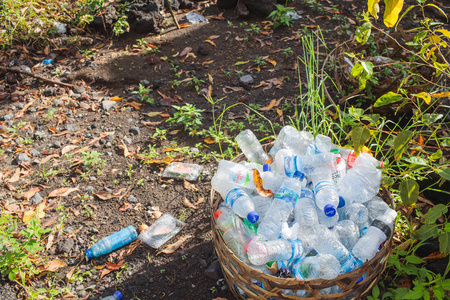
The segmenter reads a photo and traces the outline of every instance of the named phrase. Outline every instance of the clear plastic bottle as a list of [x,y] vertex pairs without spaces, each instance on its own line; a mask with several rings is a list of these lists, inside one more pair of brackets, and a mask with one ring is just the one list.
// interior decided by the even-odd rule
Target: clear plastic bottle
[[360,237],[360,232],[358,227],[353,221],[349,220],[340,220],[331,230],[335,235],[340,242],[350,251],[354,246],[356,244]]
[[294,155],[305,155],[309,144],[314,140],[314,138],[312,134],[308,132],[304,131],[299,131],[296,133],[292,134],[283,139],[283,144],[285,148],[290,150],[293,154]]
[[[216,173],[213,178],[218,177],[225,183],[232,183],[242,188],[249,190],[254,190],[255,188],[253,177],[253,171],[252,171],[244,165],[225,160],[221,160],[218,165],[218,169]],[[215,180],[218,181],[218,179]]]
[[92,259],[93,257],[97,257],[111,252],[123,246],[132,242],[137,239],[138,235],[136,229],[131,225],[121,230],[103,238],[85,251],[86,257],[88,259]]
[[336,158],[337,165],[336,166],[336,170],[332,172],[332,175],[333,183],[337,186],[345,176],[346,174],[347,167],[344,159],[341,158],[338,149],[332,149],[332,151],[331,152],[337,155],[339,155],[340,156]]
[[259,216],[255,210],[254,204],[246,192],[236,184],[229,180],[230,174],[226,174],[226,170],[222,169],[216,173],[212,179],[211,184],[213,189],[217,191],[221,195],[224,200],[232,209],[236,214],[243,218],[247,218],[250,222],[254,223],[259,220]]
[[252,264],[257,265],[262,265],[268,262],[273,261],[287,261],[302,257],[304,255],[304,251],[302,243],[299,239],[293,240],[278,239],[269,241],[266,241],[257,235],[250,242],[246,247],[246,251],[249,259]]
[[316,206],[313,193],[310,189],[306,188],[302,188],[300,196],[294,209],[295,221],[301,226],[313,226],[319,223]]
[[287,221],[297,202],[302,188],[301,183],[295,179],[286,179],[277,192],[265,216],[259,225],[257,233],[263,238],[269,240],[277,239],[280,235],[282,227],[282,223]]
[[345,206],[341,209],[339,209],[340,220],[350,220],[354,222],[358,227],[360,232],[365,232],[365,231],[369,225],[368,209],[363,204],[359,203],[352,203],[350,204]]
[[305,279],[310,279],[319,278],[329,280],[336,278],[340,272],[341,266],[339,262],[333,255],[329,254],[320,254],[313,256],[308,256],[304,258],[298,259],[295,261],[292,267],[293,273],[296,278]]
[[254,205],[255,210],[258,214],[259,215],[259,219],[262,220],[263,219],[271,204],[273,200],[273,198],[269,198],[257,195],[256,196],[252,196],[251,199]]
[[121,300],[123,296],[121,292],[120,291],[116,291],[114,294],[103,298],[100,300]]
[[256,137],[252,131],[247,129],[238,134],[236,137],[237,144],[243,153],[250,162],[255,162],[262,165],[270,158],[264,151],[261,145]]
[[381,179],[381,171],[376,168],[380,163],[370,155],[366,153],[361,153],[356,159],[353,167],[348,171],[346,175],[341,181],[338,186],[339,192],[339,196],[343,197],[346,203],[365,203],[374,197],[377,193],[380,187]]
[[358,259],[362,262],[372,259],[378,251],[380,245],[391,235],[393,228],[393,224],[396,218],[397,214],[395,210],[389,209],[385,213],[374,220],[367,230],[366,234],[362,237],[361,237],[352,250],[353,256]]
[[315,138],[314,140],[317,150],[318,153],[330,152],[332,147],[332,142],[330,137],[324,135],[318,134]]
[[286,179],[273,172],[269,171],[265,171],[265,172],[260,173],[261,178],[263,182],[263,185],[264,189],[269,190],[276,192],[284,181]]
[[333,217],[337,212],[337,208],[339,204],[339,196],[337,192],[336,187],[332,181],[331,172],[327,173],[323,173],[315,174],[311,176],[314,188],[314,192],[315,202],[318,208],[324,212],[327,217]]
[[339,213],[336,212],[334,215],[330,216],[325,215],[325,214],[324,210],[319,209],[316,205],[316,212],[318,217],[319,223],[320,224],[324,225],[328,228],[332,228],[333,227],[338,223],[339,219]]
[[366,206],[368,210],[369,216],[369,222],[371,223],[373,220],[382,215],[390,208],[388,204],[381,198],[377,196],[373,197],[370,201],[366,203]]
[[270,155],[275,156],[278,151],[285,148],[284,143],[285,138],[286,140],[286,136],[289,140],[292,136],[294,136],[298,134],[297,128],[296,130],[293,126],[288,125],[281,128],[281,129],[272,147],[269,152]]

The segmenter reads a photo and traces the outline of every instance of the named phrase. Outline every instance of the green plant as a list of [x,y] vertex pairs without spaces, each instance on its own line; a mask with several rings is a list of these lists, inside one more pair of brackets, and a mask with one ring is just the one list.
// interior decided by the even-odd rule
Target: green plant
[[137,187],[138,186],[143,185],[145,180],[146,179],[142,178],[140,179],[136,182]]
[[257,24],[250,24],[250,28],[245,29],[245,31],[259,33],[261,30],[260,26],[259,28]]
[[292,47],[287,47],[289,48],[282,49],[283,54],[287,57],[288,57],[292,55],[293,55],[294,52],[293,51],[291,48]]
[[201,84],[205,84],[205,81],[196,77],[197,76],[193,76],[191,80],[186,83],[186,85],[193,85],[197,93],[199,90],[200,83]]
[[273,25],[274,29],[275,29],[280,26],[285,26],[290,27],[294,24],[293,23],[292,17],[289,16],[289,12],[293,13],[294,12],[293,8],[289,7],[286,7],[282,5],[276,5],[276,10],[272,11],[269,15],[268,18],[269,18],[273,21]]
[[22,141],[21,139],[21,143],[25,145],[29,145],[33,143],[34,142],[33,139],[32,139],[28,137],[24,138]]
[[155,130],[156,132],[150,137],[153,139],[159,139],[160,141],[167,140],[167,135],[166,137],[167,131],[167,129],[160,129],[156,127]]
[[128,166],[128,170],[126,172],[127,175],[130,180],[131,180],[131,178],[134,172],[133,167],[130,163]]
[[262,68],[260,67],[266,64],[265,57],[261,56],[256,57],[253,61],[254,61],[254,63],[259,67],[257,68]]
[[95,150],[91,151],[84,151],[80,153],[84,155],[81,158],[83,162],[83,163],[88,169],[88,170],[92,169],[93,166],[104,165],[106,164],[106,161],[100,158],[103,154],[98,152]]
[[187,103],[183,106],[177,106],[173,105],[172,107],[176,110],[173,117],[168,118],[166,121],[171,125],[176,125],[181,124],[184,126],[184,130],[189,132],[190,135],[196,135],[198,129],[202,124],[203,117],[202,114],[205,111],[202,109],[198,109],[192,104]]
[[217,290],[216,286],[212,286],[211,289],[210,287],[211,293],[215,293]]
[[151,97],[148,95],[154,90],[145,87],[144,85],[140,84],[139,85],[139,90],[137,91],[133,91],[132,94],[138,94],[141,96],[141,100],[147,103],[155,104],[155,100]]
[[141,162],[143,163],[147,163],[152,160],[153,160],[158,157],[159,153],[160,152],[156,149],[156,145],[149,144],[148,147],[149,148],[148,152],[145,152],[141,154],[146,158]]
[[50,178],[55,175],[58,174],[58,171],[51,168],[48,170],[44,167],[46,166],[41,166],[43,167],[39,170],[40,174],[40,175],[45,182],[48,182],[49,178]]

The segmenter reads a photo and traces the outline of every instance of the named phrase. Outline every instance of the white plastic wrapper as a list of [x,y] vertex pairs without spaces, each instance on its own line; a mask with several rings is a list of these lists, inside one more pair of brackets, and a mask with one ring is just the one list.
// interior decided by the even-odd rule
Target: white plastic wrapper
[[174,178],[185,179],[190,181],[194,181],[197,180],[203,168],[203,166],[196,164],[192,164],[177,162],[173,162],[168,165],[168,167],[162,172],[162,177]]
[[160,247],[179,232],[186,224],[175,218],[169,214],[165,214],[162,216],[149,227],[138,236],[139,239],[151,247],[156,249]]

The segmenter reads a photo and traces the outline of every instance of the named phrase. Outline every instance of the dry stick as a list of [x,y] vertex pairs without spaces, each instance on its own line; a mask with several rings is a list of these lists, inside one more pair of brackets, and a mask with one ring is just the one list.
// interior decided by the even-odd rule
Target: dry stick
[[26,71],[9,68],[1,66],[0,65],[0,70],[3,70],[9,72],[18,73],[30,76],[43,81],[48,82],[55,84],[56,84],[71,88],[75,88],[75,85],[69,84],[54,80],[42,77],[31,73]]
[[177,28],[178,29],[180,29],[181,28],[175,15],[171,6],[172,2],[173,1],[169,0],[168,3],[168,5],[169,11],[174,21]]

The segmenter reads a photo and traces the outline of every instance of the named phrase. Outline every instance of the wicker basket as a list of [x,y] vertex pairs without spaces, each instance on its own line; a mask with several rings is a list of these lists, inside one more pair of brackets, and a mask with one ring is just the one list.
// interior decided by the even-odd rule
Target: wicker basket
[[[212,209],[211,218],[214,246],[225,278],[234,295],[240,299],[247,299],[239,293],[238,288],[246,294],[249,299],[307,299],[311,300],[316,299],[360,299],[367,294],[378,281],[386,266],[388,256],[391,250],[393,234],[385,243],[383,247],[370,261],[366,262],[359,268],[353,271],[343,274],[332,280],[314,279],[303,280],[294,278],[281,278],[269,275],[262,272],[249,266],[236,257],[231,250],[227,247],[213,216],[213,212],[217,209],[222,200],[219,194],[211,190],[210,204]],[[335,285],[339,286],[343,291],[338,294],[328,294],[324,295],[320,294],[321,290]],[[287,290],[303,290],[308,293],[308,297],[299,297],[285,294]],[[382,198],[393,208],[393,200],[388,190],[383,188]],[[232,161],[237,162],[244,160],[245,156],[241,154]],[[263,288],[253,282],[261,281]],[[365,274],[366,276],[361,282],[357,281]],[[266,150],[272,145],[265,145]]]

